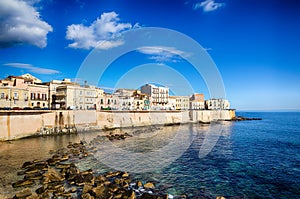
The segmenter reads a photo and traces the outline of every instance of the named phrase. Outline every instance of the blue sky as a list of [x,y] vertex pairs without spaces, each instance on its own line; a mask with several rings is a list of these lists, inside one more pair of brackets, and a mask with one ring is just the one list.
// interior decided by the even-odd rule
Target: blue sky
[[[150,1],[130,0],[67,0],[9,0],[0,0],[0,78],[4,78],[9,75],[20,75],[26,73],[30,73],[44,81],[48,81],[52,79],[75,78],[82,63],[91,51],[102,41],[103,51],[123,44],[111,38],[131,29],[146,27],[159,27],[171,29],[182,33],[195,40],[205,48],[217,66],[223,79],[227,98],[231,101],[232,107],[241,110],[300,110],[300,36],[300,1],[294,0],[172,0],[154,0]],[[160,70],[158,66],[163,64],[174,67],[180,75],[184,76],[195,92],[201,92],[209,96],[205,83],[186,62],[181,60],[170,52],[182,53],[174,49],[166,53],[161,51],[143,53],[133,52],[119,58],[112,65],[105,73],[104,77],[98,82],[100,86],[110,88],[116,86],[116,82],[122,82],[123,86],[127,87],[134,84],[128,84],[121,78],[128,72],[136,71],[140,74],[148,73],[146,80],[150,80],[151,75],[161,79],[169,68],[163,67],[157,75],[147,72],[149,68],[142,64],[155,63],[155,69]],[[167,77],[182,84],[177,75]],[[129,73],[128,78],[133,78],[135,74]],[[132,69],[139,65],[145,66],[137,69]],[[179,91],[177,94],[186,94]]]

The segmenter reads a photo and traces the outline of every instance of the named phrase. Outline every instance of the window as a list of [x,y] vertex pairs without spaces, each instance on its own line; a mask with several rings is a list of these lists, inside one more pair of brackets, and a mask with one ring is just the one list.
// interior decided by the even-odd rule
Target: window
[[18,99],[18,93],[16,92],[14,92],[14,99]]
[[101,99],[100,102],[100,104],[103,104],[103,99]]
[[1,93],[1,99],[4,99],[5,97],[5,93]]
[[40,100],[40,93],[37,94],[37,99]]
[[110,104],[110,99],[108,99],[108,104]]
[[42,100],[46,100],[47,96],[46,94],[42,94]]
[[35,93],[31,93],[31,100],[34,100],[35,98]]

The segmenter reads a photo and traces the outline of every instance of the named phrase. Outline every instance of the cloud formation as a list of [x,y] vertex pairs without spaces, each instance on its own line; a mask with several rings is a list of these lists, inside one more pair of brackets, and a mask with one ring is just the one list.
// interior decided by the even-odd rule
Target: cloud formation
[[176,62],[181,59],[183,59],[180,57],[185,57],[189,56],[189,54],[185,52],[179,50],[173,47],[161,46],[145,46],[137,49],[138,52],[149,55],[153,55],[148,58],[160,63],[163,62]]
[[36,67],[30,64],[20,63],[7,63],[2,65],[7,66],[8,66],[16,68],[24,69],[31,73],[40,74],[49,75],[61,73],[59,71],[51,69],[44,68],[38,67]]
[[[67,26],[66,39],[74,41],[67,46],[73,48],[89,49],[94,48],[104,49],[108,49],[122,45],[124,43],[122,40],[118,40],[114,39],[114,37],[126,30],[130,30],[133,26],[129,23],[121,23],[117,13],[114,12],[102,13],[99,19],[98,17],[90,26],[86,26],[82,24],[74,24]],[[134,27],[138,26],[137,23]]]
[[215,0],[205,0],[205,1],[197,3],[194,6],[194,10],[201,9],[204,11],[202,12],[209,12],[214,11],[220,8],[225,6],[225,3],[216,3]]
[[15,45],[28,44],[36,46],[42,48],[46,47],[47,43],[47,34],[53,30],[51,26],[46,22],[41,19],[38,11],[31,5],[37,1],[8,0],[10,1],[1,0],[0,3],[0,47],[10,47]]

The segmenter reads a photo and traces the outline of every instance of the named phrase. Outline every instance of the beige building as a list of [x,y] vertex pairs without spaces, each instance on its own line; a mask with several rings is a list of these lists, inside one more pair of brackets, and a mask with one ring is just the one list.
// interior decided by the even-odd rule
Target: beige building
[[80,86],[76,84],[64,84],[66,85],[61,85],[56,88],[55,101],[55,103],[59,109],[77,109],[81,110],[96,109],[97,94],[97,90],[96,87],[90,86]]
[[201,110],[205,109],[204,96],[204,94],[202,94],[194,93],[190,98],[190,103],[189,101],[190,105],[189,108],[193,110]]
[[48,99],[49,95],[48,94],[48,86],[39,84],[28,84],[29,100],[29,107],[34,108],[49,108],[49,104]]
[[28,107],[28,90],[20,88],[17,88],[9,86],[0,86],[0,107],[4,108],[21,108]]
[[187,96],[175,96],[176,98],[176,110],[188,110],[189,108],[189,97]]

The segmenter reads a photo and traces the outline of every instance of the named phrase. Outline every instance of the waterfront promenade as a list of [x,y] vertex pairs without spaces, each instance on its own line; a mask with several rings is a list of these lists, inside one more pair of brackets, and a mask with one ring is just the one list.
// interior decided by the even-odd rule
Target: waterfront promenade
[[0,111],[0,140],[3,141],[16,139],[33,136],[50,134],[73,133],[77,131],[104,130],[118,128],[137,127],[155,125],[172,125],[177,124],[199,122],[208,123],[212,121],[223,120],[230,120],[235,117],[235,110],[194,110],[172,111],[107,111],[85,110],[38,110],[34,111],[30,110],[16,110],[14,111]]

